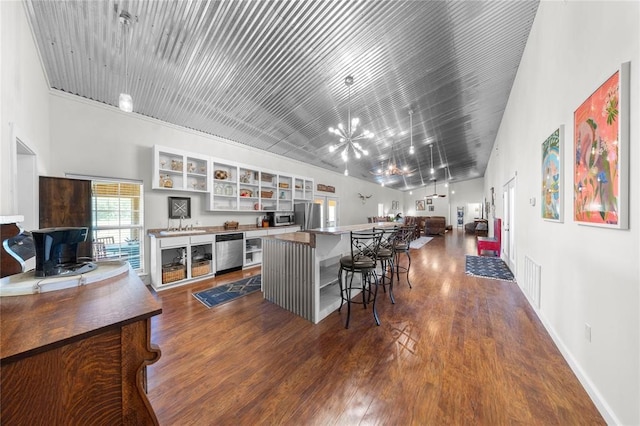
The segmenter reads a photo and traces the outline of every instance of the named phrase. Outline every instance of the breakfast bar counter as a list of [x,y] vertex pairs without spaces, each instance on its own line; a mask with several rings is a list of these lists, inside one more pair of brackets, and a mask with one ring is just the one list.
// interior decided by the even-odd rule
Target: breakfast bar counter
[[341,301],[338,281],[339,259],[350,251],[350,232],[378,228],[392,227],[398,224],[391,222],[374,223],[322,228],[271,236],[263,238],[262,289],[266,299],[317,324],[340,306]]

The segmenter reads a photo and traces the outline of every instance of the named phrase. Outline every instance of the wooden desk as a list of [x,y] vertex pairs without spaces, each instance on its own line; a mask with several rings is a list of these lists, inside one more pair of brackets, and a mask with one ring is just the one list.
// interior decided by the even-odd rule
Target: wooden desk
[[123,274],[102,281],[78,287],[44,293],[2,297],[0,304],[0,386],[0,421],[1,425],[68,424],[144,425],[159,424],[146,395],[146,366],[159,360],[160,350],[150,342],[150,318],[163,312],[160,305],[135,273],[128,268]]

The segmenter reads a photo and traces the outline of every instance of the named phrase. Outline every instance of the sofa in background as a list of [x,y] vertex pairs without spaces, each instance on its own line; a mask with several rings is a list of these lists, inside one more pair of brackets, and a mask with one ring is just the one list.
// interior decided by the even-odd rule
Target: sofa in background
[[416,229],[414,237],[417,238],[423,235],[439,235],[444,234],[447,227],[446,222],[446,218],[443,216],[405,216],[405,224],[416,225]]
[[424,233],[426,235],[440,235],[444,234],[447,226],[446,223],[446,218],[443,216],[431,216],[425,218]]

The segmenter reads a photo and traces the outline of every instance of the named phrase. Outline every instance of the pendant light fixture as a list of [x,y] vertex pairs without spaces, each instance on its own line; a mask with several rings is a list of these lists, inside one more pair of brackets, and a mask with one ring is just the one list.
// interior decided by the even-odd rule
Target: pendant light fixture
[[119,16],[119,21],[122,28],[122,38],[125,69],[125,92],[119,94],[119,109],[125,112],[133,112],[133,104],[131,95],[128,92],[128,54],[127,56],[128,35],[131,18],[130,14],[126,11],[122,11]]
[[430,159],[431,165],[430,170],[430,174],[433,175],[435,174],[435,170],[433,166],[433,144],[431,144],[430,147]]
[[410,123],[410,143],[409,154],[412,155],[414,154],[414,149],[412,135],[412,128],[413,130],[412,120],[413,110],[411,109],[409,109]]
[[358,129],[359,119],[355,117],[351,118],[351,86],[354,81],[353,76],[347,76],[344,82],[348,89],[348,119],[346,128],[342,123],[338,123],[338,128],[329,127],[329,132],[339,136],[339,142],[329,147],[330,153],[344,147],[341,156],[345,163],[345,168],[344,175],[348,177],[348,168],[349,153],[350,149],[358,160],[363,155],[368,156],[368,151],[362,147],[358,141],[362,139],[369,139],[374,137],[374,134],[364,129]]

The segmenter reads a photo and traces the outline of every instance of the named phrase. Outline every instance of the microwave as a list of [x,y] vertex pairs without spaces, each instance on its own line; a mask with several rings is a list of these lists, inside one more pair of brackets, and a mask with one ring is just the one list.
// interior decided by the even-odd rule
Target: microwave
[[278,226],[293,225],[295,221],[294,217],[294,213],[290,212],[282,213],[284,212],[271,212],[267,214],[269,221],[269,226]]

